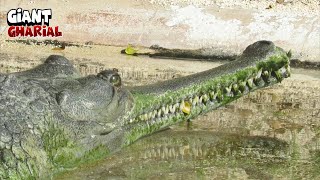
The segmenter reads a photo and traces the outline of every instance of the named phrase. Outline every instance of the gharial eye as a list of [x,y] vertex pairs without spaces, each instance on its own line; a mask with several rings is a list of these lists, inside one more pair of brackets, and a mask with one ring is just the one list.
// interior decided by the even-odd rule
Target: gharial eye
[[111,83],[115,86],[117,86],[115,87],[121,86],[121,79],[119,75],[117,74],[113,75],[110,77],[110,83]]

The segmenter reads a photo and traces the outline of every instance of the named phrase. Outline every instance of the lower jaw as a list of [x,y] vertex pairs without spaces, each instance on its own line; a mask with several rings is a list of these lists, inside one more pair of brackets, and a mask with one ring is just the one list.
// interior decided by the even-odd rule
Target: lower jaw
[[[214,90],[189,97],[181,99],[177,103],[164,105],[162,107],[139,115],[129,121],[130,123],[125,125],[129,130],[126,134],[126,138],[125,145],[130,144],[141,137],[160,130],[169,126],[185,120],[194,118],[200,115],[229,103],[255,90],[275,84],[290,76],[290,65],[284,65],[284,66],[274,71],[270,70],[257,70],[256,73],[241,83],[232,83],[223,87],[215,87]],[[190,105],[189,110],[184,110],[187,101]]]

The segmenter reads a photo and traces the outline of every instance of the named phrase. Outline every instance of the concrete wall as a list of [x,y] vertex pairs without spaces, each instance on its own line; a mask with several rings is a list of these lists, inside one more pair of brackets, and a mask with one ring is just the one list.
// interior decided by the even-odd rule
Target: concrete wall
[[259,6],[244,6],[247,1],[239,2],[240,6],[233,4],[227,6],[229,1],[214,1],[220,4],[211,1],[201,1],[197,4],[191,3],[177,3],[182,1],[171,1],[166,4],[162,1],[153,1],[139,0],[135,1],[125,0],[111,0],[107,1],[103,0],[90,1],[86,0],[76,1],[72,0],[56,1],[52,0],[34,1],[17,1],[1,0],[0,16],[1,20],[0,24],[1,40],[10,39],[7,34],[6,12],[10,9],[20,7],[25,9],[40,8],[51,8],[53,12],[51,26],[58,25],[63,33],[63,37],[55,38],[58,40],[84,43],[89,42],[111,45],[125,45],[129,43],[144,46],[149,46],[155,44],[170,48],[191,48],[212,47],[216,52],[239,53],[248,45],[255,41],[264,39],[273,41],[278,45],[288,50],[292,49],[294,57],[303,60],[320,61],[320,29],[319,4],[292,4],[271,4],[271,8],[265,9],[269,1],[262,1]]

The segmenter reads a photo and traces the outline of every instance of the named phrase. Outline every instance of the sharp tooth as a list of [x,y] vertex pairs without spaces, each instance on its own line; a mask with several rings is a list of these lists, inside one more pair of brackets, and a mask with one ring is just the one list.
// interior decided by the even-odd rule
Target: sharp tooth
[[162,147],[157,146],[159,147],[156,147],[157,152],[156,152],[158,157],[162,156],[161,155],[161,149],[160,148]]
[[203,101],[203,96],[204,95],[200,96],[199,101],[199,103],[200,105]]
[[144,121],[144,119],[143,115],[139,115],[138,119],[140,120],[138,121]]
[[223,96],[220,90],[218,90],[216,94],[217,98],[217,101],[220,102],[223,100]]
[[164,159],[165,158],[164,149],[163,147],[160,147],[160,153],[161,159]]
[[164,114],[167,115],[169,113],[169,109],[168,105],[167,105],[164,110]]
[[258,79],[261,77],[262,69],[262,67],[258,72],[256,76],[257,80]]
[[162,116],[166,114],[166,109],[163,105],[161,108],[161,114]]
[[229,87],[225,87],[224,91],[227,97],[228,96],[232,97],[233,96],[232,87],[232,83]]
[[170,105],[169,109],[171,113],[175,113],[176,105]]
[[151,111],[150,113],[149,111],[148,118],[148,119],[152,119],[153,117],[153,111]]
[[286,69],[287,68],[283,67],[279,69],[279,72],[283,73],[281,74],[286,73]]
[[289,58],[290,60],[292,56],[292,51],[290,49],[287,53],[287,55]]
[[141,114],[143,115],[139,115],[142,117],[140,119],[143,121],[145,121],[145,114]]
[[253,88],[253,79],[251,78],[247,80],[247,84],[250,90],[251,89]]
[[179,153],[183,158],[184,154],[184,148],[185,147],[181,146],[179,148]]
[[165,107],[163,105],[161,108],[162,112],[165,112]]
[[151,152],[149,151],[147,151],[145,156],[149,159],[151,158]]
[[155,118],[157,114],[157,110],[154,110],[152,116],[152,118]]
[[216,96],[217,95],[213,92],[215,91],[211,91],[209,94],[210,100],[215,100]]
[[228,95],[231,91],[231,87],[225,87],[225,90]]
[[160,108],[157,112],[157,117],[160,118],[161,116],[161,110]]
[[269,81],[270,73],[268,71],[264,71],[263,74],[262,78],[265,83],[269,83],[270,79]]
[[278,70],[282,77],[287,78],[289,74],[288,72],[287,74],[287,69],[284,67],[283,67]]
[[182,111],[184,107],[184,102],[183,99],[180,103],[180,107],[179,105],[180,111]]
[[174,158],[175,156],[176,158],[176,151],[174,147],[170,148],[173,150],[171,151]]
[[176,103],[174,106],[174,111],[176,112],[179,107],[180,107],[180,103]]
[[147,120],[146,123],[148,128],[150,128],[150,125],[151,121]]
[[207,94],[204,94],[202,97],[204,103],[206,103],[208,100],[209,99]]
[[213,100],[216,100],[218,93],[215,93],[213,97]]
[[197,105],[199,101],[199,96],[196,95],[193,100],[192,103],[193,106]]
[[168,159],[166,158],[168,158],[168,148],[166,147],[165,146],[163,150],[164,158]]
[[173,109],[174,105],[169,105],[169,112],[172,113],[173,113]]
[[281,82],[283,79],[282,74],[281,76],[280,70],[279,70],[272,72],[272,75],[276,78],[278,82]]
[[193,147],[192,146],[191,150],[194,156],[197,157],[198,157],[198,152],[197,148]]
[[236,83],[232,85],[232,91],[234,94],[238,94],[240,92],[239,89],[238,83],[237,85]]
[[239,84],[233,84],[232,88],[234,92],[235,90],[235,92],[238,91],[239,86],[237,85]]
[[287,72],[287,77],[290,77],[291,75],[291,70],[290,66],[287,66],[286,71],[287,71],[286,74]]
[[245,93],[247,86],[246,87],[246,82],[240,82],[239,85],[239,89],[241,93]]

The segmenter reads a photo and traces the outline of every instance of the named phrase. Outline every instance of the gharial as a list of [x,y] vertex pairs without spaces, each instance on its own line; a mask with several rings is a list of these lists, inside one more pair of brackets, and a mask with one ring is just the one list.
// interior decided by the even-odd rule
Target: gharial
[[[21,72],[0,75],[0,179],[23,179],[46,178],[57,172],[74,167],[86,162],[102,158],[132,143],[141,137],[160,130],[183,120],[190,119],[226,104],[252,91],[277,83],[290,76],[289,54],[269,41],[259,41],[248,46],[236,60],[221,66],[199,73],[150,85],[135,87],[124,87],[121,83],[121,79],[116,69],[105,70],[95,75],[81,77],[70,62],[62,56],[52,55],[42,64],[32,69]],[[185,111],[186,105],[190,105],[189,109]]]

